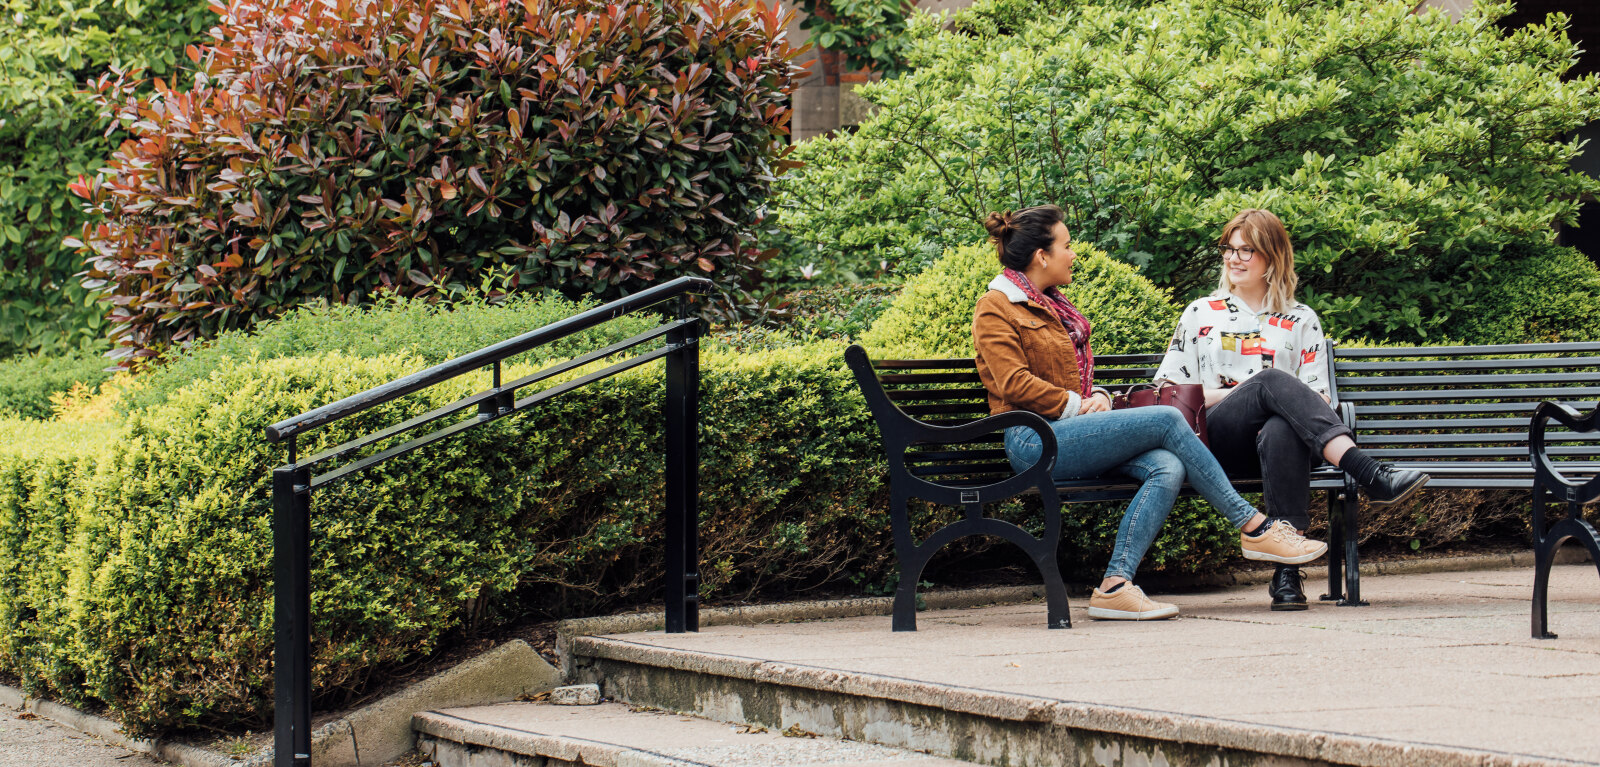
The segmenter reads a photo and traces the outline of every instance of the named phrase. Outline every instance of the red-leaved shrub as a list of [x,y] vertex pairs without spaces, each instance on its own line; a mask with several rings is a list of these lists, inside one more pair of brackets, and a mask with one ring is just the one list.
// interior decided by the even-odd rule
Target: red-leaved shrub
[[614,297],[687,272],[710,276],[731,291],[754,265],[753,232],[773,178],[785,168],[794,54],[775,3],[758,0],[239,0],[222,9],[208,45],[186,49],[195,66],[191,84],[156,82],[152,97],[134,98],[132,76],[116,72],[96,82],[105,105],[134,136],[115,152],[104,172],[69,185],[101,218],[67,241],[87,256],[84,281],[110,304],[113,338],[134,358],[270,317],[307,300],[359,303],[379,289],[422,296],[484,285]]

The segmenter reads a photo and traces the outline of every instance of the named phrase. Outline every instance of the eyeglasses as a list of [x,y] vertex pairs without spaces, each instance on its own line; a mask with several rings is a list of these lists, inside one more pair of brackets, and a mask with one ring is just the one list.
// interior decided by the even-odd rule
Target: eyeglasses
[[1255,248],[1248,246],[1237,248],[1229,246],[1221,246],[1219,250],[1221,257],[1225,259],[1231,255],[1242,263],[1247,263],[1251,261],[1257,252]]

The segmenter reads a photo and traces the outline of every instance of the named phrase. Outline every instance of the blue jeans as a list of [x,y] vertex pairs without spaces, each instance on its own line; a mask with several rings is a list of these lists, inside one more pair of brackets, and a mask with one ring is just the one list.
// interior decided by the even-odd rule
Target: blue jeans
[[[1180,490],[1185,478],[1237,528],[1242,528],[1258,511],[1234,491],[1225,473],[1205,445],[1196,438],[1178,410],[1166,405],[1084,414],[1051,422],[1059,450],[1052,476],[1057,480],[1088,479],[1117,474],[1143,483],[1124,513],[1105,576],[1132,579],[1140,561],[1158,534]],[[1019,472],[1039,461],[1043,450],[1037,433],[1025,427],[1009,427],[1003,435],[1007,458]]]

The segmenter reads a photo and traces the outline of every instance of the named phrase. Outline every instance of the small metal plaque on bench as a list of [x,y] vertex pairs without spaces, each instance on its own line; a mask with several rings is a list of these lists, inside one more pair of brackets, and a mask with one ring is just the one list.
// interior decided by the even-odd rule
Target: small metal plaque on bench
[[960,498],[963,504],[980,502],[980,494],[976,491],[965,490],[961,491]]

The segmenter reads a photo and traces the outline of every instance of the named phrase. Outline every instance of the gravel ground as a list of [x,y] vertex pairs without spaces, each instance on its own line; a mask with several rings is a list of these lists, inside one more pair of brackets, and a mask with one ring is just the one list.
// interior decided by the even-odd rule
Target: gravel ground
[[7,706],[0,706],[0,767],[161,767],[167,763],[108,744],[98,738],[61,725],[49,719],[18,711]]

